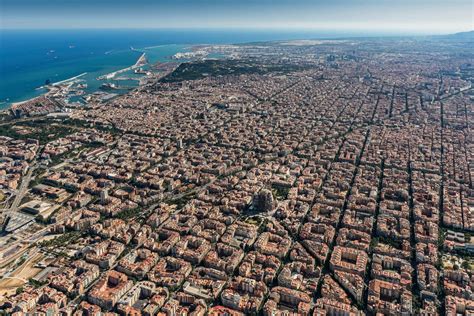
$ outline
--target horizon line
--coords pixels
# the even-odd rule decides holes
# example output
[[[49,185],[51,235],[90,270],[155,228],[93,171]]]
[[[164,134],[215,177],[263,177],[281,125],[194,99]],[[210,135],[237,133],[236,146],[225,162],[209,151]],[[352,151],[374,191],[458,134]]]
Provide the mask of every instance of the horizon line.
[[[426,36],[445,35],[469,32],[474,31],[474,29],[465,29],[453,31],[425,30],[418,30],[383,29],[379,30],[369,29],[336,29],[309,27],[279,27],[271,26],[267,27],[255,26],[240,26],[236,27],[230,26],[219,27],[211,26],[203,26],[195,27],[185,26],[181,27],[177,26],[167,27],[168,26],[145,27],[112,27],[108,26],[104,27],[43,27],[39,28],[29,27],[8,27],[0,26],[0,31],[58,31],[91,30],[164,30],[187,31],[259,31],[275,31],[287,33],[302,31],[307,32],[336,33],[347,33],[357,35],[367,35],[378,36],[382,35],[399,36]]]

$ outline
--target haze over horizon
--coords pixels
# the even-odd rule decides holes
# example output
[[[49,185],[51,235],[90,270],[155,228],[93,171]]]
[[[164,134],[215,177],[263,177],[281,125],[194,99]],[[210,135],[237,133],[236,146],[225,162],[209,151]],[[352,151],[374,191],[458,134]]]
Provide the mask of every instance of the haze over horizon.
[[[123,0],[103,0],[99,1],[85,0],[0,0],[0,29],[63,29],[86,28],[156,28],[269,29],[339,31],[391,33],[396,34],[443,34],[473,30],[473,3],[469,0],[454,0],[450,1],[434,0],[401,0],[396,2],[384,0],[293,0],[243,0],[239,1],[223,0],[203,0],[199,1],[187,0],[139,0],[135,1]]]

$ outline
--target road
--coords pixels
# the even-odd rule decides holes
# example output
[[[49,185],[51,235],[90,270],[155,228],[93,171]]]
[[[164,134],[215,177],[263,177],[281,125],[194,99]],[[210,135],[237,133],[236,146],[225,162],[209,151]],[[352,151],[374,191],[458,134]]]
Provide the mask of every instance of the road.
[[[37,120],[44,119],[44,116],[36,116],[34,117],[29,117],[12,120],[7,121],[3,122],[0,123],[0,126],[11,125],[22,122],[25,122]]]
[[[27,172],[23,177],[20,186],[17,191],[18,191],[9,209],[0,209],[0,216],[5,210],[8,215],[18,210],[20,204],[28,189],[33,173],[37,167],[37,160],[39,156],[43,149],[43,146],[40,146],[37,151],[35,156],[31,163]],[[6,218],[7,216],[3,217]]]
[[[5,222],[13,213],[18,211],[18,208],[26,193],[27,192],[32,175],[36,167],[35,163],[32,163],[26,175],[23,178],[17,193],[9,209],[0,209],[0,215],[4,215],[1,218],[1,227],[3,227],[5,223]]]
[[[36,164],[32,164],[29,169],[27,173],[23,178],[20,187],[16,196],[10,208],[10,212],[12,212],[17,211],[18,207],[27,191],[33,173],[36,168]]]

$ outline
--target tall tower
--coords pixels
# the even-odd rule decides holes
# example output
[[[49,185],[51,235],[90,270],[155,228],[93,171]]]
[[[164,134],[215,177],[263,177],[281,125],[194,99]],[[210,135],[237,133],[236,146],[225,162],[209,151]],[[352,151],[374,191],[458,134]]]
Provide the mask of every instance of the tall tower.
[[[108,189],[104,189],[100,192],[100,196],[101,204],[105,204],[107,203],[109,198]]]

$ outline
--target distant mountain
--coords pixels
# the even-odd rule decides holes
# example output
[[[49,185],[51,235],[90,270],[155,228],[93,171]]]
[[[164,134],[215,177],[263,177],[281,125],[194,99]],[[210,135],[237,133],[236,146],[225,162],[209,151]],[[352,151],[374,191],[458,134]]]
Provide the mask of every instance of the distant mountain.
[[[474,40],[474,29],[473,31],[469,31],[456,33],[452,34],[436,36],[446,39],[465,40]]]

